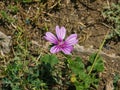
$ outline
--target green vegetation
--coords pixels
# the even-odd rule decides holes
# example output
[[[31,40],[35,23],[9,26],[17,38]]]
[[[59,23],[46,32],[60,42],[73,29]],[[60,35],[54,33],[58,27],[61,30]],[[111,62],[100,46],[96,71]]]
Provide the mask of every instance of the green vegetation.
[[[95,62],[94,67],[91,73],[89,74],[88,74],[92,65],[93,65],[96,55],[97,54],[94,54],[90,56],[89,60],[88,65],[83,65],[85,64],[81,61],[83,60],[78,57],[74,60],[69,59],[71,60],[69,60],[69,65],[68,63],[70,70],[71,68],[72,73],[71,74],[71,80],[74,85],[75,85],[76,89],[77,90],[87,90],[96,89],[98,88],[99,78],[97,77],[99,73],[103,71],[104,69],[104,65],[101,57],[98,57],[97,61]]]
[[[113,3],[111,6],[105,8],[103,12],[103,15],[107,21],[108,22],[109,22],[111,26],[109,27],[111,27],[113,31],[111,32],[110,33],[108,37],[108,39],[115,38],[113,37],[119,36],[120,38],[120,3],[116,4]]]
[[[64,59],[59,59],[56,55],[48,54],[42,54],[40,53],[37,57],[31,54],[29,50],[31,43],[28,38],[28,37],[23,34],[25,34],[25,30],[20,27],[16,26],[16,30],[14,33],[15,40],[17,43],[18,44],[14,45],[13,50],[14,54],[13,57],[9,57],[9,61],[6,61],[6,56],[1,59],[5,60],[5,64],[1,67],[3,71],[2,72],[1,76],[3,76],[2,81],[3,89],[7,89],[9,88],[13,90],[23,90],[27,89],[34,90],[51,90],[53,89],[53,85],[64,86],[68,87],[72,85],[73,86],[75,86],[76,90],[84,90],[97,89],[98,87],[100,78],[98,77],[99,73],[103,71],[104,69],[104,65],[103,60],[101,56],[99,56],[99,53],[91,55],[86,65],[80,57],[76,57],[74,60],[72,56],[64,56]],[[65,78],[65,80],[62,79]]]
[[[26,38],[28,37],[21,37],[23,36],[23,32],[25,32],[22,28],[18,27],[17,28],[18,31],[15,32],[15,40],[17,41],[17,45],[15,46],[14,47],[14,58],[13,56],[10,60],[9,58],[9,62],[4,62],[6,63],[4,67],[3,68],[3,73],[2,71],[3,76],[4,76],[2,80],[3,88],[10,88],[13,90],[25,90],[27,87],[27,89],[36,90],[52,90],[52,86],[55,85],[63,86],[64,85],[68,86],[68,87],[72,85],[75,86],[76,90],[88,90],[93,89],[91,88],[97,89],[99,82],[100,78],[99,80],[98,74],[104,70],[104,65],[102,57],[97,54],[99,53],[91,55],[89,58],[88,64],[85,65],[80,57],[75,57],[77,58],[73,59],[72,56],[66,56],[64,60],[61,61],[56,55],[47,54],[41,55],[41,54],[37,57],[32,55],[29,51],[30,45],[31,44],[27,42],[31,42]],[[63,78],[65,78],[65,82],[64,83]],[[97,56],[97,60],[96,58]]]
[[[114,77],[113,84],[115,88],[113,89],[115,90],[119,90],[119,85],[118,84],[120,79],[120,75],[116,73]]]

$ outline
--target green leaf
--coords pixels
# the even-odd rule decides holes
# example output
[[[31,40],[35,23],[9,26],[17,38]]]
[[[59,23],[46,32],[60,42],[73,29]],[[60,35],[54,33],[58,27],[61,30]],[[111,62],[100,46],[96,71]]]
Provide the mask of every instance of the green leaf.
[[[84,72],[80,72],[79,75],[79,79],[84,81],[89,75]]]
[[[117,87],[117,84],[120,79],[120,76],[117,72],[114,77],[113,83],[114,87]]]
[[[54,65],[58,63],[58,60],[56,56],[54,55],[49,55],[47,54],[41,58],[41,61],[45,63],[46,64],[50,64],[53,68]]]
[[[104,69],[104,65],[103,60],[101,56],[98,56],[96,61],[94,62],[95,58],[96,58],[96,54],[92,54],[89,59],[89,60],[92,66],[93,63],[95,63],[94,66],[93,70],[97,71],[98,72],[102,72]],[[87,69],[90,70],[91,65],[90,67],[89,65]]]
[[[95,68],[98,72],[102,72],[104,70],[104,66],[103,62],[100,61],[96,62],[96,63],[94,67],[94,70]]]
[[[92,64],[94,62],[96,55],[96,53],[93,53],[89,58],[90,63]]]
[[[70,60],[72,59],[68,60],[68,62],[69,66],[72,71],[74,74],[78,74],[82,72],[84,72],[84,68],[85,70],[84,65],[81,58],[78,57],[74,60]]]
[[[32,0],[23,0],[23,3],[28,3],[32,2]]]
[[[76,88],[76,90],[84,90],[84,86],[83,83],[79,83],[78,81],[74,84]]]
[[[77,86],[76,85],[76,90],[84,90],[84,86],[79,86],[81,85]]]

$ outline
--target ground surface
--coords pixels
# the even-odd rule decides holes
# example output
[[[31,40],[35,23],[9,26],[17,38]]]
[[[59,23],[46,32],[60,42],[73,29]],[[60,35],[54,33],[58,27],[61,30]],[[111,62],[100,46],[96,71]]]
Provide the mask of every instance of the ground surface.
[[[47,47],[48,46],[46,42],[43,38],[44,35],[46,31],[50,31],[54,33],[55,26],[57,25],[64,26],[67,30],[69,36],[72,33],[78,33],[79,45],[83,46],[86,48],[91,48],[97,50],[99,47],[105,36],[107,32],[111,30],[109,27],[110,24],[106,24],[105,20],[102,15],[101,13],[104,7],[108,5],[107,0],[68,0],[60,1],[62,0],[57,1],[53,0],[45,2],[44,5],[37,2],[37,0],[32,3],[25,4],[15,3],[9,0],[6,1],[2,0],[0,2],[0,10],[4,10],[8,12],[10,16],[8,17],[12,17],[17,20],[17,23],[12,22],[15,25],[9,24],[11,23],[2,22],[2,16],[0,16],[1,20],[0,21],[0,31],[4,33],[8,36],[11,36],[13,41],[12,42],[13,47],[16,43],[14,40],[14,35],[15,29],[14,25],[17,26],[24,28],[24,32],[27,37],[33,42],[33,46],[30,47],[31,52],[35,55],[39,53],[40,51],[44,51]],[[107,43],[107,47],[105,47],[101,50],[105,53],[111,55],[116,55],[114,56],[109,56],[103,55],[104,60],[105,64],[105,70],[100,76],[102,79],[100,83],[99,90],[111,90],[107,88],[109,87],[113,87],[110,85],[116,72],[120,74],[120,43],[119,41],[111,40],[111,42]],[[83,53],[78,51],[74,51],[73,55],[76,55],[82,57],[83,59],[87,59],[87,56],[93,52],[89,52]],[[12,10],[11,12],[7,7],[10,5],[16,5],[18,8],[19,6],[19,10],[16,14],[12,14]],[[117,0],[109,0],[109,4],[113,3],[117,3]],[[39,48],[43,48],[38,52],[35,50]]]

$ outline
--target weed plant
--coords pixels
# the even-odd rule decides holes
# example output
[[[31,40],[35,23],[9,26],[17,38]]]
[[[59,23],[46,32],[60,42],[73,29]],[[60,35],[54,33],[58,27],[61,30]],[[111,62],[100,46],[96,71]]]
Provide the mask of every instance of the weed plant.
[[[111,26],[110,26],[112,29],[112,33],[111,31],[108,37],[108,39],[115,38],[113,37],[119,36],[120,38],[120,3],[116,4],[112,3],[112,5],[105,8],[102,13],[105,18],[106,19],[108,23],[110,23]]]
[[[24,38],[23,35],[25,32],[25,30],[20,27],[17,27],[18,30],[15,33],[15,40],[17,41],[17,45],[15,45],[13,49],[14,53],[14,55],[5,65],[3,69],[2,73],[4,77],[2,79],[2,89],[9,90],[27,90],[25,89],[32,90],[53,90],[54,88],[63,89],[69,88],[75,90],[86,90],[97,89],[99,84],[99,79],[100,81],[99,74],[101,71],[102,73],[104,69],[104,65],[103,60],[101,56],[99,56],[99,52],[94,54],[90,55],[87,63],[86,65],[80,57],[73,58],[72,55],[67,55],[63,54],[63,58],[64,57],[62,60],[59,58],[54,54],[39,54],[37,57],[31,54],[29,50],[31,44],[29,40],[26,36]],[[102,44],[99,51],[100,51],[103,46],[103,44]]]
[[[4,11],[0,11],[3,20],[13,26],[15,30],[14,31],[13,42],[15,42],[12,47],[12,54],[11,54],[7,56],[1,56],[1,61],[4,61],[3,65],[1,65],[0,70],[1,68],[0,79],[2,80],[0,89],[3,90],[54,90],[68,89],[71,90],[88,90],[97,89],[99,84],[99,79],[100,81],[99,74],[101,71],[102,73],[104,69],[104,65],[102,57],[99,54],[99,52],[103,46],[104,42],[102,44],[99,51],[89,56],[89,59],[86,65],[81,58],[77,57],[73,58],[72,55],[66,55],[62,53],[62,59],[58,58],[56,54],[44,54],[41,52],[39,52],[41,48],[37,48],[38,53],[37,55],[33,55],[31,50],[30,52],[31,44],[31,40],[27,37],[26,33],[27,33],[22,26],[15,24],[15,19],[11,17],[9,13],[3,10]],[[8,6],[8,10],[13,13],[11,14],[15,14],[20,10],[15,6]],[[16,2],[22,2],[26,3],[34,1],[32,0],[13,0]],[[42,1],[44,0],[39,0]]]

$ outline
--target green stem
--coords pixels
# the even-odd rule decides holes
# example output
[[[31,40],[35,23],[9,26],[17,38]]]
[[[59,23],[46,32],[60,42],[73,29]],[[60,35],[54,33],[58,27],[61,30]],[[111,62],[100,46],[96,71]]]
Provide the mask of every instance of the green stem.
[[[100,52],[102,49],[105,42],[107,38],[109,30],[106,34],[104,39],[101,45],[100,46],[98,51],[96,55],[93,63],[88,74],[88,75],[91,74],[92,71],[97,60]]]

